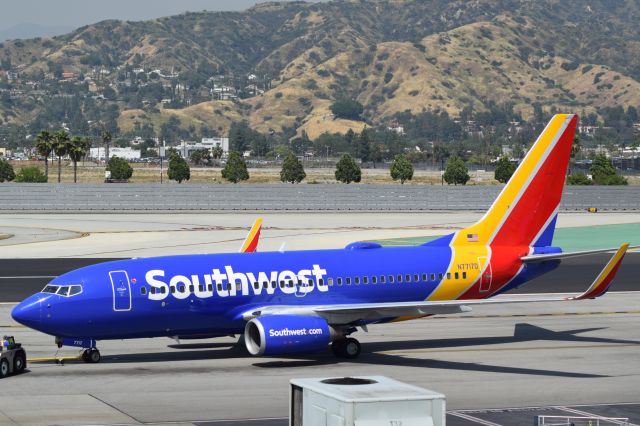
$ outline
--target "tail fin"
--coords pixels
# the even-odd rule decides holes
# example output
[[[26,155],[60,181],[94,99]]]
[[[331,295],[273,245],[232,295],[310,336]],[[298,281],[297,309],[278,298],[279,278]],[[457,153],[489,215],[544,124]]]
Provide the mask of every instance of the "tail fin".
[[[551,245],[558,208],[560,203],[568,166],[578,116],[573,114],[558,114],[553,117],[491,207],[480,221],[458,233],[455,244],[460,245],[521,246],[534,246]]]

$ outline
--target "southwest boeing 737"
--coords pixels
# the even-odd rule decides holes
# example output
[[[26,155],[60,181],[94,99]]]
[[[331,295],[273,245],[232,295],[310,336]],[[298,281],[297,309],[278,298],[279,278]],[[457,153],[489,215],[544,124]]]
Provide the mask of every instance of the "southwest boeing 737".
[[[28,298],[13,309],[12,316],[19,323],[55,337],[56,344],[83,348],[83,360],[97,363],[101,358],[95,342],[102,340],[159,337],[194,339],[243,334],[247,350],[254,356],[320,352],[331,348],[338,357],[355,358],[360,354],[360,343],[351,336],[359,327],[366,330],[369,325],[471,311],[472,306],[488,304],[523,303],[519,298],[492,298],[556,268],[562,259],[598,252],[616,252],[585,293],[566,298],[549,296],[532,298],[525,302],[573,301],[596,298],[607,292],[628,248],[628,243],[619,248],[566,254],[552,242],[577,121],[577,115],[563,114],[553,117],[486,214],[474,225],[419,246],[386,248],[372,242],[356,242],[342,249],[281,252],[256,252],[260,228],[259,221],[252,229],[240,253],[171,256],[114,261],[82,268],[55,278],[40,292]]]

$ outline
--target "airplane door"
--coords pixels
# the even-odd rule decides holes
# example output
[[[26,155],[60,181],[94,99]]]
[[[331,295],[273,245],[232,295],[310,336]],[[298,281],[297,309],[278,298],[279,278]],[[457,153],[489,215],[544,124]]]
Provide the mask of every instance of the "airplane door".
[[[109,273],[112,286],[113,294],[113,311],[130,311],[132,302],[130,282],[126,271],[112,271]]]
[[[482,292],[486,292],[490,291],[492,282],[492,270],[491,263],[488,262],[488,258],[484,257],[478,259],[480,265],[487,264],[483,271],[480,278],[480,282],[479,291]]]

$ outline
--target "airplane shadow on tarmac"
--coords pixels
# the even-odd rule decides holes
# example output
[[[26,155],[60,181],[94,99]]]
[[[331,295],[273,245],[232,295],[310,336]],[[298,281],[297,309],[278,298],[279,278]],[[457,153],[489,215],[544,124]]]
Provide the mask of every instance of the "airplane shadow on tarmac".
[[[450,370],[532,375],[577,378],[591,378],[608,377],[601,375],[539,369],[533,369],[474,363],[415,358],[385,353],[390,351],[467,348],[472,352],[474,346],[480,346],[539,341],[552,341],[611,344],[640,345],[640,341],[625,340],[583,336],[577,334],[605,329],[607,327],[578,329],[557,332],[526,323],[518,323],[515,327],[513,336],[500,336],[444,339],[428,339],[404,341],[369,342],[363,344],[363,352],[357,360],[348,360],[337,358],[330,354],[311,355],[291,357],[287,360],[279,360],[254,362],[253,366],[261,368],[291,368],[328,365],[350,362],[358,364],[393,365],[408,367],[445,369]],[[119,355],[104,355],[102,363],[129,363],[204,360],[238,358],[256,359],[248,355],[244,347],[236,344],[210,342],[204,343],[169,345],[171,349],[180,349],[174,352],[146,353]]]

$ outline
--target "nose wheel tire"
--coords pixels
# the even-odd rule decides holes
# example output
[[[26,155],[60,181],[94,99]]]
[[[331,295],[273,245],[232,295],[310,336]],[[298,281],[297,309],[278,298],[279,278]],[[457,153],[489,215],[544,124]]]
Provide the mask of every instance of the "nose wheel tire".
[[[82,360],[87,363],[99,363],[101,359],[101,355],[98,349],[85,349],[83,353],[82,354]]]
[[[348,359],[355,359],[360,355],[361,351],[361,344],[357,339],[353,338],[347,338],[345,339],[336,341],[332,343],[331,348],[333,352],[336,356]]]

